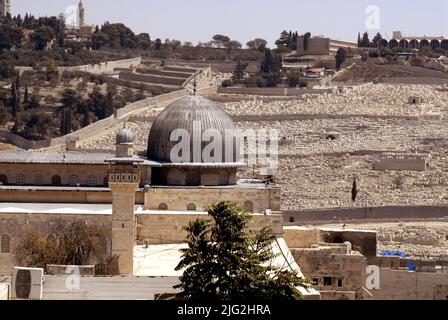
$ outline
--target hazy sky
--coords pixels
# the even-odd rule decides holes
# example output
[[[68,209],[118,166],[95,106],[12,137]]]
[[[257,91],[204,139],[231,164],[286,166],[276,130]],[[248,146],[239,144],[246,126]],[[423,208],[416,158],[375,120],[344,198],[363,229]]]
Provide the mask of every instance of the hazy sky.
[[[302,33],[309,31],[314,35],[324,35],[349,40],[356,40],[358,31],[366,31],[366,21],[376,22],[375,13],[372,21],[366,11],[369,5],[374,5],[379,8],[379,31],[385,36],[391,36],[393,30],[400,30],[406,35],[448,35],[448,0],[442,0],[311,0],[227,0],[221,1],[213,0],[83,0],[86,11],[86,22],[100,25],[106,21],[124,23],[138,33],[147,31],[153,39],[158,37],[162,39],[171,38],[195,43],[209,41],[215,33],[225,34],[245,44],[248,40],[258,37],[265,38],[271,46],[282,30],[296,30]],[[42,15],[57,15],[65,12],[67,6],[77,4],[79,0],[11,0],[13,15],[30,12],[37,16]],[[369,33],[376,33],[378,30],[372,29]]]

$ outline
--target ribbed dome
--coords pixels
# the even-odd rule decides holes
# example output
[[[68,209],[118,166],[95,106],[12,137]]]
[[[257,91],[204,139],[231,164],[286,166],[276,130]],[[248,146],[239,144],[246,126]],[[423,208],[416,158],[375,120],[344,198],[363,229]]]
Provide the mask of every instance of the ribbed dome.
[[[170,153],[173,147],[178,143],[177,141],[171,142],[170,139],[171,132],[176,129],[184,129],[190,134],[191,140],[191,151],[190,162],[193,162],[193,121],[199,121],[201,125],[202,133],[208,129],[216,129],[220,131],[222,135],[223,143],[225,142],[225,130],[236,130],[233,120],[227,114],[217,103],[202,97],[196,96],[189,96],[175,102],[167,107],[156,119],[153,124],[149,135],[147,152],[148,158],[156,161],[167,162],[172,162],[170,158]],[[239,149],[235,142],[233,151],[234,157],[233,162],[239,162]],[[201,153],[203,148],[211,142],[202,142]],[[223,159],[219,162],[225,162],[225,150],[223,145]]]
[[[116,137],[116,144],[130,144],[134,142],[134,135],[132,131],[128,129],[124,128],[119,131]]]

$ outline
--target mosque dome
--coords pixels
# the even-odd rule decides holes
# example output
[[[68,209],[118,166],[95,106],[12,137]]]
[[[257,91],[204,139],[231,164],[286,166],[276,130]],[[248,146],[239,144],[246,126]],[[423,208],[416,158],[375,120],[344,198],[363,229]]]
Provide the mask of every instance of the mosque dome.
[[[197,143],[198,129],[199,126],[201,132],[199,136],[201,137],[205,130],[214,129],[220,132],[222,136],[223,147],[222,154],[222,160],[215,162],[232,162],[230,163],[239,162],[239,148],[236,142],[232,143],[233,161],[226,161],[225,157],[225,153],[231,150],[225,150],[225,135],[228,130],[237,130],[233,121],[219,104],[200,96],[188,96],[177,101],[165,108],[155,120],[149,134],[147,155],[149,159],[162,162],[172,162],[170,155],[172,148],[179,143],[181,139],[174,141],[170,141],[170,137],[172,132],[177,129],[184,129],[189,134],[190,140],[190,161],[184,162],[198,162],[193,160],[193,143]],[[210,144],[210,140],[206,142],[200,142],[201,150],[201,155],[203,149]],[[195,122],[195,128],[192,126]]]
[[[132,131],[126,128],[124,128],[119,131],[116,137],[116,144],[132,144],[134,141],[134,135]]]

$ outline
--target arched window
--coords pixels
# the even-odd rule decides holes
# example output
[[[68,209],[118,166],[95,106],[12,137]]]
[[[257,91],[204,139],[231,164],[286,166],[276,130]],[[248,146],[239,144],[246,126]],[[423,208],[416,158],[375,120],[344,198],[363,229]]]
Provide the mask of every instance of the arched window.
[[[97,178],[95,176],[91,175],[89,177],[88,175],[87,181],[87,185],[90,186],[96,186],[97,184]]]
[[[159,210],[168,210],[168,205],[165,203],[161,203],[159,206]]]
[[[187,205],[187,210],[190,211],[196,211],[196,209],[197,209],[195,204],[193,203],[191,203]]]
[[[20,174],[16,176],[16,184],[19,185],[25,185],[25,176],[22,174]]]
[[[35,180],[35,185],[40,186],[44,184],[44,179],[42,175],[36,175]]]
[[[5,234],[1,236],[1,240],[0,249],[1,253],[10,253],[10,236]]]
[[[62,183],[61,177],[58,175],[54,175],[53,177],[52,175],[51,184],[54,186],[60,186]]]
[[[6,175],[2,174],[0,176],[0,183],[3,185],[7,185],[8,183],[8,179]]]
[[[71,177],[70,175],[69,181],[69,185],[72,186],[77,186],[79,183],[79,177],[76,175],[72,175]]]
[[[192,170],[187,173],[186,181],[186,185],[189,186],[199,186],[201,183],[201,176],[199,172],[194,170]]]
[[[254,206],[253,202],[249,201],[245,201],[244,204],[244,210],[249,213],[254,213]]]
[[[294,223],[295,221],[294,217],[290,217],[289,220],[290,223]]]

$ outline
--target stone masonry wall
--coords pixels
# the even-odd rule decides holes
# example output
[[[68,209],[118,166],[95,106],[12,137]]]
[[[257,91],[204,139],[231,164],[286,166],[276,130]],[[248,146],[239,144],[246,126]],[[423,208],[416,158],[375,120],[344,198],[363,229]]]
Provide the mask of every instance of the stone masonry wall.
[[[161,244],[166,244],[181,243],[185,242],[187,233],[182,229],[187,226],[188,226],[189,222],[199,219],[208,219],[208,215],[196,213],[188,214],[164,214],[137,214],[137,221],[138,229],[137,233],[139,241],[149,240],[150,245]],[[254,215],[252,220],[249,222],[248,227],[250,230],[259,229],[266,226],[271,228],[276,236],[281,237],[283,233],[282,226],[282,220],[281,215]]]
[[[275,188],[269,189],[245,188],[173,188],[153,187],[145,195],[145,208],[151,210],[158,210],[160,204],[164,203],[168,206],[168,210],[187,210],[187,206],[191,203],[195,205],[197,209],[202,209],[214,203],[221,201],[234,201],[244,206],[246,201],[251,201],[254,208],[254,212],[259,213],[263,213],[268,209],[275,211],[280,211],[280,189]]]
[[[406,270],[402,270],[380,269],[380,289],[376,290],[370,290],[373,295],[373,299],[378,300],[448,300],[448,277],[446,273],[433,273],[409,272]]]

